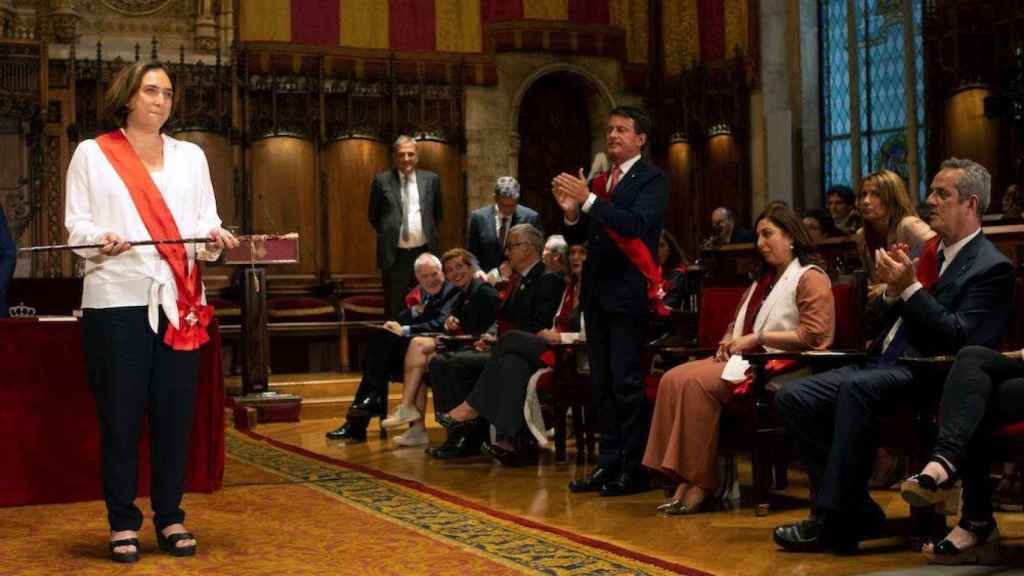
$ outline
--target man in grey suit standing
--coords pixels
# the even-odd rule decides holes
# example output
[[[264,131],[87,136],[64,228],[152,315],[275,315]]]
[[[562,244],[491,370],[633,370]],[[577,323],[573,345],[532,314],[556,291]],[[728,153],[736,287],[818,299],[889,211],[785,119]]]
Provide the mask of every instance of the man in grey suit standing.
[[[439,177],[435,172],[416,170],[418,159],[415,139],[402,134],[394,142],[394,165],[392,169],[377,174],[371,184],[368,216],[370,224],[377,230],[377,262],[382,275],[386,314],[392,320],[402,311],[404,297],[412,282],[414,263],[419,254],[429,251],[437,252],[438,236],[437,225],[442,217],[442,201]]]
[[[505,241],[511,228],[519,224],[530,224],[541,229],[538,213],[530,208],[519,205],[520,185],[516,179],[510,176],[502,176],[497,179],[494,192],[494,204],[473,211],[470,216],[467,248],[478,259],[481,269],[485,272],[493,272],[505,259]]]

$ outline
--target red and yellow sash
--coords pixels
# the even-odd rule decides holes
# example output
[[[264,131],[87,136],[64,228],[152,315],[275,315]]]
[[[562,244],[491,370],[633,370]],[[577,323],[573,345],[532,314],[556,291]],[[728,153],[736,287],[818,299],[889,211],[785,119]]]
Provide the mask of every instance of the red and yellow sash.
[[[663,289],[663,282],[661,268],[647,246],[640,238],[626,238],[606,225],[603,225],[605,231],[633,265],[641,272],[648,282],[647,295],[652,312],[660,316],[668,316],[669,312],[662,301]],[[600,198],[607,201],[609,197],[606,189],[608,178],[608,171],[595,178],[592,184],[592,192]],[[615,188],[621,187],[623,183],[621,178]]]
[[[153,240],[179,240],[181,236],[173,216],[161,194],[138,155],[122,131],[117,130],[97,136],[96,142],[125,185],[144,224]],[[169,325],[163,341],[173,349],[185,351],[197,349],[209,340],[207,328],[213,313],[212,306],[202,304],[202,288],[200,268],[197,263],[189,270],[187,250],[183,244],[161,244],[155,246],[172,270],[177,290],[178,326]]]

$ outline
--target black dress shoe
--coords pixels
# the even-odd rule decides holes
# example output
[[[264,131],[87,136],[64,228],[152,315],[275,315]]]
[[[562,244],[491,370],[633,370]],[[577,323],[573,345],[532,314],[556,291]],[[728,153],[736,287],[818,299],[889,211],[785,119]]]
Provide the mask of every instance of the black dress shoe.
[[[827,549],[830,545],[825,536],[824,522],[815,518],[795,523],[777,526],[773,531],[773,539],[778,546],[790,552],[821,552]]]
[[[480,443],[472,440],[469,436],[463,435],[459,435],[453,440],[449,446],[443,446],[435,450],[431,454],[432,457],[442,460],[464,458],[474,456],[480,454]]]
[[[641,472],[622,472],[615,478],[602,486],[600,492],[601,496],[609,497],[629,495],[645,492],[651,490],[647,475]]]
[[[333,440],[349,440],[353,442],[365,442],[367,439],[366,429],[365,425],[361,426],[357,425],[350,421],[346,421],[341,427],[326,433],[326,437]]]
[[[525,461],[517,450],[508,450],[497,444],[485,442],[481,446],[481,450],[486,454],[490,456],[500,464],[505,467],[522,467]]]
[[[607,468],[601,467],[595,467],[590,474],[582,478],[571,481],[568,486],[570,491],[575,493],[594,492],[601,490],[604,484],[614,479],[614,473]]]
[[[435,420],[446,429],[453,432],[461,432],[473,429],[480,425],[482,421],[479,417],[472,419],[463,421],[457,420],[448,413],[443,413],[439,412],[435,414]]]
[[[387,407],[385,399],[376,394],[372,394],[357,400],[349,407],[348,414],[351,416],[364,419],[368,421],[374,417],[386,417]]]

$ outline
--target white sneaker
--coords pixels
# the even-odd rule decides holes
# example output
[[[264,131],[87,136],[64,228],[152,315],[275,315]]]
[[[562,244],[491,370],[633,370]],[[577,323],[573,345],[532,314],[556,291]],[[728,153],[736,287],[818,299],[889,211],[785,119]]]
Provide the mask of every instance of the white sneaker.
[[[429,436],[424,428],[417,426],[411,428],[405,433],[394,438],[394,441],[396,445],[407,447],[412,447],[423,446],[429,444]]]
[[[386,429],[392,429],[402,427],[420,419],[422,416],[415,407],[400,404],[392,414],[385,419],[381,421],[381,426]]]

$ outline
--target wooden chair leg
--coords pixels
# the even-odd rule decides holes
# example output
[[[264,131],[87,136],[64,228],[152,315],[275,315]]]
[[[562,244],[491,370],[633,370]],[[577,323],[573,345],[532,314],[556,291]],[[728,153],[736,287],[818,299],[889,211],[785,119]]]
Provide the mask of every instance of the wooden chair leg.
[[[351,367],[349,345],[349,335],[347,326],[341,326],[339,338],[339,353],[341,365],[341,370],[344,372],[350,371]]]
[[[790,444],[784,440],[778,443],[778,444],[773,452],[774,456],[773,468],[774,474],[774,486],[776,490],[783,490],[787,488],[788,484],[788,464],[790,457]]]
[[[583,464],[585,460],[587,447],[585,437],[585,424],[583,419],[582,406],[578,404],[573,404],[571,408],[573,421],[573,431],[576,449],[576,464]]]
[[[753,493],[753,500],[756,516],[765,516],[770,509],[770,481],[772,460],[769,453],[761,438],[757,438],[752,453]]]
[[[553,408],[554,423],[555,435],[554,439],[555,445],[555,454],[556,462],[567,462],[567,445],[566,430],[567,410],[565,405],[560,403],[556,403]]]

